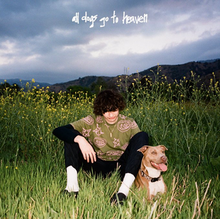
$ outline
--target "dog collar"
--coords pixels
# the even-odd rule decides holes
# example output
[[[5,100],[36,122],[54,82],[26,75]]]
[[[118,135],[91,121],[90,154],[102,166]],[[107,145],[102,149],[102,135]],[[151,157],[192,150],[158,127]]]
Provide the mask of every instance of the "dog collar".
[[[160,180],[161,176],[161,174],[159,177],[155,178],[148,176],[143,170],[139,170],[141,171],[141,176],[146,178],[148,180],[152,182],[156,182]]]

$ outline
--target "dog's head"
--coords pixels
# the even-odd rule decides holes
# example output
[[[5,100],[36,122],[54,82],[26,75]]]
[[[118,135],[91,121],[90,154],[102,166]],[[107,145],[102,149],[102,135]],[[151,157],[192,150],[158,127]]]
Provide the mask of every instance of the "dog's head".
[[[145,167],[151,167],[157,169],[161,171],[166,171],[167,169],[167,158],[165,154],[165,151],[168,150],[164,145],[152,146],[146,146],[148,145],[144,146],[137,151],[140,151],[143,155],[143,157],[142,162]]]

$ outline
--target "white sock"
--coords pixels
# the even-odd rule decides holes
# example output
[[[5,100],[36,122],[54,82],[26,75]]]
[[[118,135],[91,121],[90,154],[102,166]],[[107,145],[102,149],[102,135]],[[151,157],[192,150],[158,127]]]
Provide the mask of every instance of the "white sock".
[[[135,176],[134,175],[130,173],[126,173],[124,177],[123,181],[119,189],[118,193],[122,193],[127,196],[128,196],[128,195],[130,188],[132,185],[135,179]]]
[[[68,166],[66,170],[67,170],[67,185],[65,189],[66,190],[69,192],[78,192],[79,190],[78,180],[77,176],[77,172],[75,168],[71,166]]]

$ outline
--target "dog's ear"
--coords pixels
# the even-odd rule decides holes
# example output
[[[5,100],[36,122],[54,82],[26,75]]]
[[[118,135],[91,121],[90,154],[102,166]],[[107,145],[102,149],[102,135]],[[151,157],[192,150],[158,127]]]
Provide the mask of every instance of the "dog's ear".
[[[159,145],[166,150],[169,150],[163,145]]]
[[[144,154],[149,147],[149,146],[146,145],[137,150],[140,152],[143,154]]]

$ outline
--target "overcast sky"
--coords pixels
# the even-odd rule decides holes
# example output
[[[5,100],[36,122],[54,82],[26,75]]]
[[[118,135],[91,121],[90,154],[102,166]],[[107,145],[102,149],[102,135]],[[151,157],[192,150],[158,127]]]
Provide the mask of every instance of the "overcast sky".
[[[108,0],[34,0],[0,0],[0,79],[6,79],[17,78],[25,80],[34,78],[38,82],[58,83],[77,79],[84,76],[95,75],[115,76],[125,73],[126,67],[128,74],[147,69],[158,64],[180,64],[192,61],[220,58],[220,0],[214,0]]]

